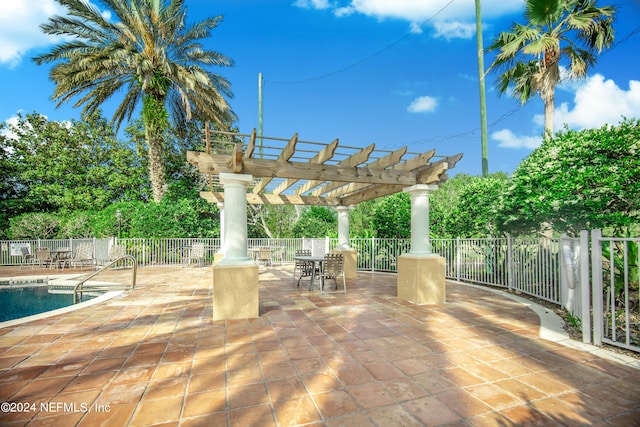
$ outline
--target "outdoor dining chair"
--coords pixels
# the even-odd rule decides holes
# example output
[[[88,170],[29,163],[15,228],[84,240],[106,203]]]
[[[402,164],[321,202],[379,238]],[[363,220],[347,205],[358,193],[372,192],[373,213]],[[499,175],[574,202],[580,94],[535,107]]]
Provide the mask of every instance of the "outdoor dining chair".
[[[36,262],[40,267],[45,266],[51,265],[53,261],[50,249],[46,247],[38,247],[40,248],[36,248]]]
[[[205,263],[205,245],[202,243],[194,243],[191,248],[190,257],[190,263],[197,262],[199,267]]]
[[[22,256],[22,262],[20,268],[21,269],[23,264],[32,264],[36,262],[35,257],[34,255],[30,253],[30,251],[28,247],[20,247],[20,249]]]
[[[334,283],[334,290],[338,290],[337,278],[342,276],[343,286],[343,293],[346,294],[346,279],[344,273],[344,258],[343,254],[325,254],[321,269],[320,278],[321,276],[321,292],[325,293],[325,279],[333,279]]]
[[[258,263],[262,263],[266,266],[267,265],[271,266],[272,264],[272,252],[270,247],[260,247],[258,253],[258,257],[257,259]]]
[[[312,277],[313,273],[314,263],[309,261],[299,260],[295,259],[295,257],[302,256],[311,256],[311,250],[296,250],[294,254],[294,268],[293,277],[294,283],[297,281],[298,286],[300,286],[300,279],[303,277]],[[300,275],[297,280],[296,279],[296,272],[298,271]]]

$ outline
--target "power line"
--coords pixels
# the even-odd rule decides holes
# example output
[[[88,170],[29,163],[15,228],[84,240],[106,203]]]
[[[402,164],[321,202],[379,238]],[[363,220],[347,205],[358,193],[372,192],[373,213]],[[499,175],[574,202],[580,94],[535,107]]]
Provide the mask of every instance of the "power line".
[[[318,76],[300,80],[292,81],[278,81],[265,79],[264,81],[276,84],[298,84],[305,83],[330,77],[337,74],[344,72],[361,64],[370,60],[395,46],[412,35],[413,31],[410,31],[394,42],[371,54],[366,57],[355,62],[347,66],[328,73],[323,74]],[[451,0],[434,14],[418,25],[418,28],[420,28],[435,18],[457,0]]]
[[[393,144],[389,144],[380,148],[385,149],[391,149],[395,147],[401,147],[406,145],[408,146],[417,144],[434,143],[439,142],[439,143],[465,136],[472,136],[477,134],[481,130],[479,127],[467,131],[457,132],[459,133],[444,135],[440,135],[428,138],[424,138],[416,140]],[[497,119],[492,122],[488,127],[489,131],[493,130],[497,125],[522,109],[524,105],[518,105],[518,106],[503,114]]]

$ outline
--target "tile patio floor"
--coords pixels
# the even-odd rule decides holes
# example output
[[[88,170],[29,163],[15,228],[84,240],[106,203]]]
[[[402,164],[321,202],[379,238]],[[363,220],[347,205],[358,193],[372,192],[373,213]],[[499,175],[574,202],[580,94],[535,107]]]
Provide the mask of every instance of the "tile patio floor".
[[[0,402],[15,402],[9,409],[23,408],[23,412],[0,412],[0,426],[101,426],[296,426],[475,426],[640,425],[640,371],[636,359],[609,360],[608,353],[586,345],[583,349],[566,346],[561,333],[556,341],[540,338],[541,318],[529,307],[502,294],[455,283],[447,283],[447,304],[440,306],[416,306],[396,299],[395,275],[360,273],[356,281],[348,283],[348,294],[321,295],[292,285],[290,266],[260,269],[260,318],[222,322],[212,320],[211,268],[140,268],[136,290],[103,303],[53,317],[0,329]]]

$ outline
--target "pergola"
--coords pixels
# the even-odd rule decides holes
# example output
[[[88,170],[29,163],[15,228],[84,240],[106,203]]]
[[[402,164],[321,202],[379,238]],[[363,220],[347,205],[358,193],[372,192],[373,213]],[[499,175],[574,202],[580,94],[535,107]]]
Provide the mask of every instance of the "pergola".
[[[213,131],[206,128],[205,132],[206,152],[187,152],[187,160],[209,177],[211,191],[201,193],[202,197],[211,202],[224,202],[224,192],[213,191],[221,173],[248,174],[254,178],[246,197],[249,204],[276,204],[342,206],[352,206],[362,202],[402,191],[407,187],[420,184],[439,184],[447,179],[446,171],[452,169],[463,155],[435,156],[435,150],[419,153],[409,153],[407,147],[394,150],[377,150],[374,144],[361,148],[339,145],[338,138],[329,144],[299,140],[297,133],[289,139],[257,136],[255,130],[250,134]]]
[[[436,156],[435,150],[411,154],[406,147],[393,150],[379,150],[372,144],[364,148],[341,145],[337,139],[329,144],[300,140],[297,133],[290,138],[275,138],[256,135],[255,128],[251,134],[244,134],[211,130],[208,124],[205,130],[206,152],[187,151],[187,160],[208,177],[210,190],[201,192],[201,197],[221,207],[221,237],[224,255],[220,262],[214,264],[214,319],[258,317],[258,268],[247,255],[246,204],[301,205],[335,206],[338,210],[339,232],[339,247],[344,251],[350,251],[349,244],[348,209],[359,203],[403,191],[411,194],[411,252],[398,259],[398,296],[416,303],[444,302],[444,259],[431,253],[429,237],[429,211],[428,194],[447,178],[446,172],[454,167],[463,155]],[[437,294],[435,298],[425,297],[426,293]],[[353,250],[353,267],[355,275],[355,254]]]

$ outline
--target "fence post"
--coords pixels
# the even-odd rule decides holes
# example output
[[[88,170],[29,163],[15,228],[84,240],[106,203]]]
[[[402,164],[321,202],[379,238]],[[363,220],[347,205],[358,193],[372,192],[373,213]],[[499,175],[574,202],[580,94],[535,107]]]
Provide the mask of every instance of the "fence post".
[[[376,249],[375,241],[375,237],[372,237],[371,256],[370,264],[371,266],[371,272],[375,272],[375,267],[374,263],[375,257],[375,247]]]
[[[601,239],[602,235],[601,230],[591,230],[591,252],[592,290],[593,312],[593,344],[599,347],[602,343],[603,331],[604,327],[603,322],[603,294],[602,271],[602,243]]]
[[[462,259],[461,261],[462,256],[461,251],[461,241],[460,237],[456,237],[455,243],[456,263],[456,279],[459,283],[461,279],[461,267]]]
[[[514,273],[513,256],[513,241],[511,235],[507,235],[507,279],[509,292],[513,290],[513,277]]]
[[[581,302],[582,338],[583,343],[591,343],[591,333],[590,294],[591,292],[589,276],[589,238],[588,231],[582,230],[580,233],[580,261],[579,259],[580,271],[579,273],[580,277]]]

